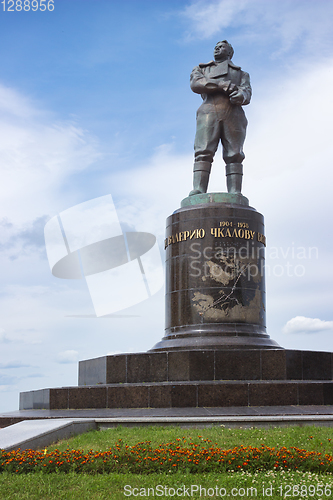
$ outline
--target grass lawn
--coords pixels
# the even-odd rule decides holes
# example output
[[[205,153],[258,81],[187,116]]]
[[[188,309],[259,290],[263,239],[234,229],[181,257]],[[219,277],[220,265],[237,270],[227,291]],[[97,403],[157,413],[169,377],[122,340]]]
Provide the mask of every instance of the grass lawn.
[[[50,450],[55,449],[64,450],[68,448],[90,450],[104,450],[111,446],[120,439],[130,446],[143,441],[151,441],[153,446],[157,446],[161,443],[173,442],[180,438],[192,439],[195,443],[208,439],[224,448],[231,448],[242,445],[260,446],[262,444],[272,447],[288,447],[295,446],[311,451],[315,450],[333,455],[333,433],[332,428],[311,426],[297,427],[274,427],[267,429],[261,428],[239,429],[231,429],[219,424],[205,429],[191,428],[184,428],[176,426],[117,427],[96,431],[91,431],[77,436],[69,440],[64,440],[48,448]]]
[[[101,474],[53,473],[49,474],[41,473],[18,474],[4,473],[0,474],[0,499],[89,499],[161,498],[296,498],[333,499],[333,474],[318,474],[294,470],[250,472],[246,471],[221,473],[217,472],[194,474],[187,470],[174,472],[170,470],[157,474],[137,474],[121,473]],[[332,429],[328,427],[294,427],[263,429],[229,429],[223,426],[216,426],[204,429],[187,429],[171,427],[120,427],[97,431],[92,431],[49,447],[47,451],[73,449],[104,451],[112,446],[120,439],[130,446],[145,441],[151,441],[152,446],[157,447],[162,443],[169,443],[184,438],[189,442],[199,443],[206,439],[226,450],[241,445],[259,447],[263,444],[270,447],[296,447],[333,455]]]

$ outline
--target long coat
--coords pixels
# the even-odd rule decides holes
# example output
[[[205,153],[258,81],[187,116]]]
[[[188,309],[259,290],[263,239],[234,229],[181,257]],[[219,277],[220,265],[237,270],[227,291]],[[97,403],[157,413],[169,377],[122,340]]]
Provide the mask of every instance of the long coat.
[[[192,91],[201,95],[203,102],[197,112],[197,128],[194,147],[195,151],[195,162],[212,162],[220,140],[223,147],[223,157],[226,163],[240,163],[244,160],[243,146],[246,134],[247,120],[242,107],[250,102],[252,92],[249,74],[243,71],[230,60],[219,62],[211,61],[206,64],[201,64],[193,69],[190,79],[190,84]],[[240,91],[243,101],[239,104],[232,104],[228,96],[235,90]]]

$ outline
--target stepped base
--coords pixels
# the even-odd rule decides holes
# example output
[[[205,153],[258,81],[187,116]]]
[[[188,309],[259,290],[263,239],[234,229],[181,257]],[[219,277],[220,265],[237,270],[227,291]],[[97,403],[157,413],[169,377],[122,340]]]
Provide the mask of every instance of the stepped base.
[[[20,410],[30,409],[139,408],[173,408],[253,406],[306,405],[333,405],[333,353],[276,349],[245,349],[232,351],[228,350],[204,351],[196,350],[113,355],[79,362],[79,387],[55,388],[20,393]]]

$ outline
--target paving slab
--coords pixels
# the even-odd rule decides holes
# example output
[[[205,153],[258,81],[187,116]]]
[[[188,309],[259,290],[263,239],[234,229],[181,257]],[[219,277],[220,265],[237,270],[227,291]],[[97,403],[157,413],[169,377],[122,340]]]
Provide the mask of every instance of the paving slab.
[[[269,415],[265,416],[255,415],[232,416],[222,415],[218,416],[204,416],[200,417],[196,416],[188,417],[175,416],[171,417],[130,417],[97,418],[95,421],[99,430],[120,425],[129,427],[150,425],[159,426],[176,425],[182,427],[195,427],[204,428],[217,425],[230,428],[245,428],[262,427],[266,428],[275,427],[300,426],[324,426],[333,427],[333,415]]]
[[[9,451],[20,448],[21,450],[28,449],[36,449],[48,446],[60,439],[65,439],[81,433],[87,432],[88,430],[96,428],[96,424],[94,419],[72,419],[60,418],[62,419],[30,420],[22,421],[4,428],[0,429],[0,448]]]

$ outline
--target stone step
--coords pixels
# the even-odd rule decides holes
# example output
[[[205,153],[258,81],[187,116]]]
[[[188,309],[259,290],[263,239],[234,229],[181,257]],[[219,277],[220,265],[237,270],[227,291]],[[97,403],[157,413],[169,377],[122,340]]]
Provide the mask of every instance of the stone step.
[[[187,381],[220,380],[333,380],[333,353],[282,349],[242,349],[232,350],[193,350],[111,355],[79,362],[79,386],[102,384]]]
[[[303,405],[333,405],[333,380],[319,381],[306,380],[292,381],[257,381],[198,381],[120,384],[115,384],[79,387],[53,388],[20,393],[20,410],[39,409],[75,409],[128,408],[183,408],[206,407],[258,406]]]

